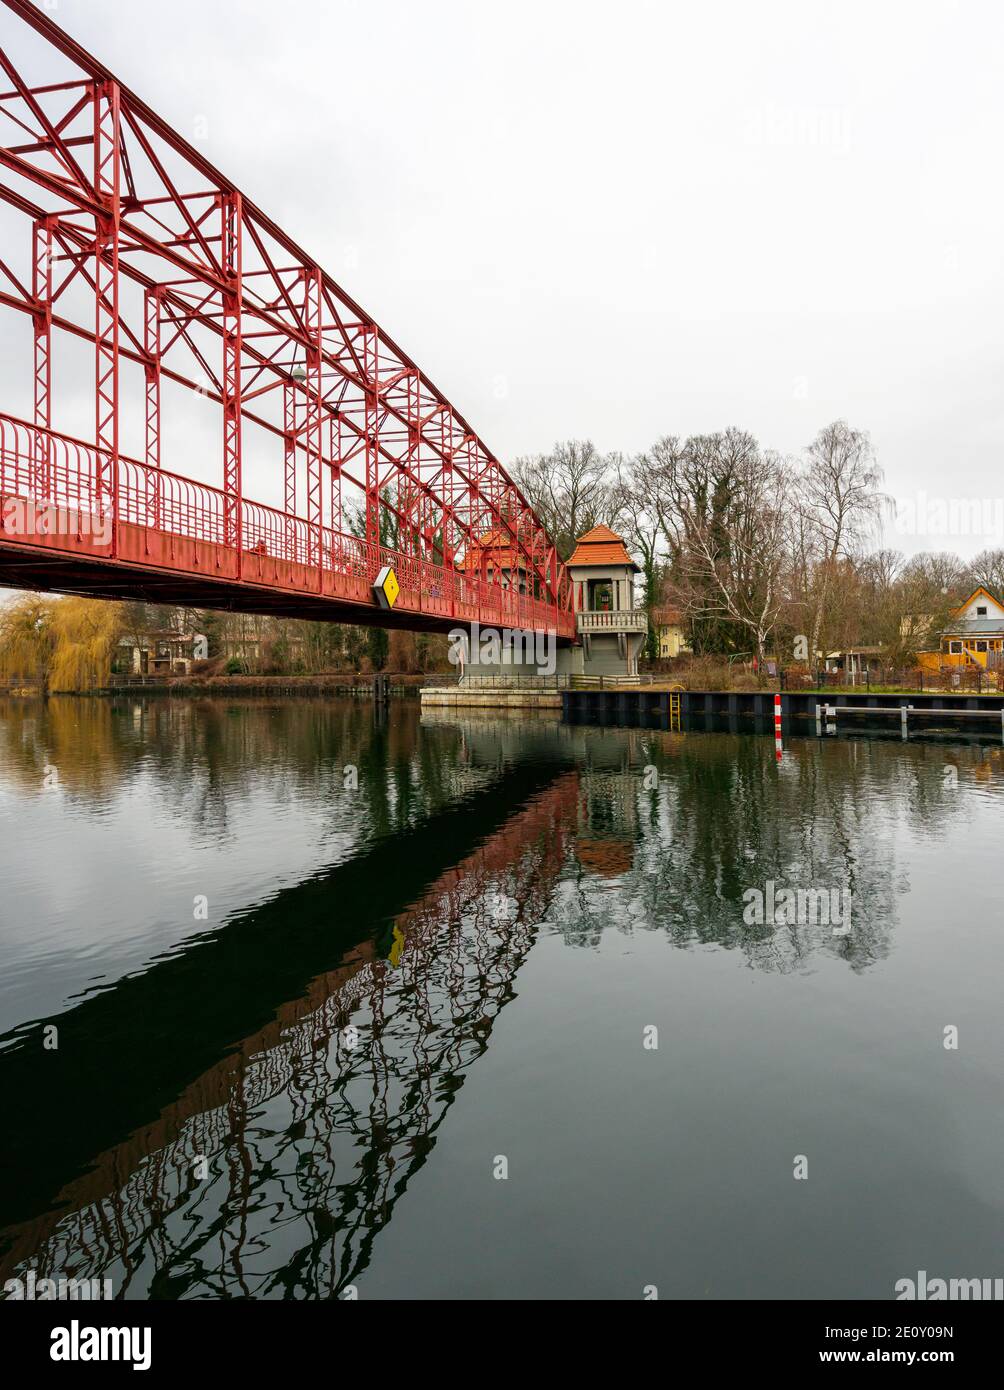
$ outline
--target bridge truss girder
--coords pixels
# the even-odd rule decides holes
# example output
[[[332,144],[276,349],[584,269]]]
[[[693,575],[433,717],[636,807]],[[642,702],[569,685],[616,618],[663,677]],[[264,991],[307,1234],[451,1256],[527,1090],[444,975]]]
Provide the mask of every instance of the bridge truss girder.
[[[535,598],[565,614],[571,594],[553,544],[526,498],[476,433],[406,354],[283,230],[248,200],[202,155],[29,0],[2,0],[9,11],[44,38],[61,80],[32,82],[3,48],[0,61],[7,87],[0,95],[2,199],[25,215],[32,271],[24,280],[0,256],[0,304],[29,314],[34,323],[34,425],[50,431],[60,383],[52,377],[52,331],[67,332],[93,345],[97,487],[115,518],[124,368],[141,368],[145,416],[144,463],[162,470],[161,387],[164,380],[185,386],[221,407],[225,537],[241,558],[245,435],[250,425],[275,438],[276,461],[283,457],[283,503],[292,525],[301,477],[311,560],[320,560],[325,526],[339,533],[354,514],[367,542],[451,570],[486,532],[505,539]],[[45,457],[38,459],[39,486],[45,488]]]

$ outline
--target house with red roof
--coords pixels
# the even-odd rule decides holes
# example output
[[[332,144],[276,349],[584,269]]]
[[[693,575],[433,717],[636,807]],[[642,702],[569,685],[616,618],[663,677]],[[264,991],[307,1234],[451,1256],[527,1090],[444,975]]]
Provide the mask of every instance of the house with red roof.
[[[628,552],[622,537],[605,525],[598,525],[579,538],[566,567],[573,586],[573,599],[577,617],[577,629],[582,648],[584,674],[634,676],[638,675],[638,659],[643,647],[647,630],[645,610],[636,606],[635,577],[641,570]]]
[[[598,525],[580,537],[566,566],[572,584],[578,643],[557,653],[557,668],[561,674],[632,677],[638,675],[638,660],[648,631],[645,610],[636,606],[635,575],[641,571],[627,549],[623,538],[605,525]],[[503,588],[518,587],[520,593],[528,592],[528,575],[524,561],[516,552],[510,535],[502,529],[492,529],[473,539],[455,568],[466,576],[498,582]],[[531,673],[533,663],[520,663],[504,656],[501,665],[515,676]],[[486,665],[479,657],[478,667]]]
[[[519,572],[518,587],[520,593],[526,593],[526,564],[522,555],[515,555],[511,536],[500,527],[486,532],[470,542],[466,552],[458,562],[456,568],[471,578],[480,578],[491,582],[498,572],[500,586],[508,589],[514,582],[514,572]]]

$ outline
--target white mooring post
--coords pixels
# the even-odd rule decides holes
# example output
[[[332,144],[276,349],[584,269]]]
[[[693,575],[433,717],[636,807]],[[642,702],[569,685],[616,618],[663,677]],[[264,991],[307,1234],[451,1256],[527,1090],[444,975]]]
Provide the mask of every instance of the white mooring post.
[[[905,741],[908,737],[908,712],[913,706],[901,706],[901,727],[902,737]]]

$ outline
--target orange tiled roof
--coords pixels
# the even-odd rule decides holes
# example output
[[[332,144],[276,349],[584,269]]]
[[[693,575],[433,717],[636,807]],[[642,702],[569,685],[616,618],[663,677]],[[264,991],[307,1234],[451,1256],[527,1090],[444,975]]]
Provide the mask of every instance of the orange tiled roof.
[[[497,528],[486,532],[476,540],[471,541],[463,558],[455,567],[461,571],[481,570],[483,558],[487,566],[509,570],[513,568],[513,551],[511,537],[501,529]],[[524,557],[518,556],[519,568],[526,568],[526,563]]]
[[[577,539],[575,552],[566,563],[570,566],[580,565],[585,566],[627,565],[638,571],[639,568],[628,552],[622,537],[604,525],[598,525]]]

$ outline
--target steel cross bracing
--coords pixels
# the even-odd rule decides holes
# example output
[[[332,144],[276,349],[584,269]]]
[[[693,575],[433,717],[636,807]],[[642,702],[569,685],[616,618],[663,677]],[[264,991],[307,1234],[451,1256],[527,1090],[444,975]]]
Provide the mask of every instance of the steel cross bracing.
[[[445,629],[455,620],[554,630],[564,640],[574,636],[571,590],[550,537],[505,469],[426,376],[329,276],[201,155],[29,0],[4,0],[0,61],[1,199],[24,217],[25,246],[0,246],[0,304],[31,319],[34,357],[32,420],[0,411],[0,499],[33,506],[35,524],[0,529],[0,581],[35,587],[195,601],[217,606]],[[184,386],[221,408],[220,487],[186,476],[183,459],[164,458],[162,388]],[[56,330],[89,344],[93,353],[94,435],[89,441],[58,431],[55,406],[70,392],[53,369],[52,342]],[[244,490],[246,452],[251,437],[274,448],[277,507],[250,500]],[[391,563],[402,590],[393,613],[379,611],[369,589],[380,567]],[[144,421],[132,454],[123,450],[120,431],[139,401]],[[47,529],[37,514],[42,507],[66,509],[71,524]],[[27,37],[28,60],[12,54]]]

